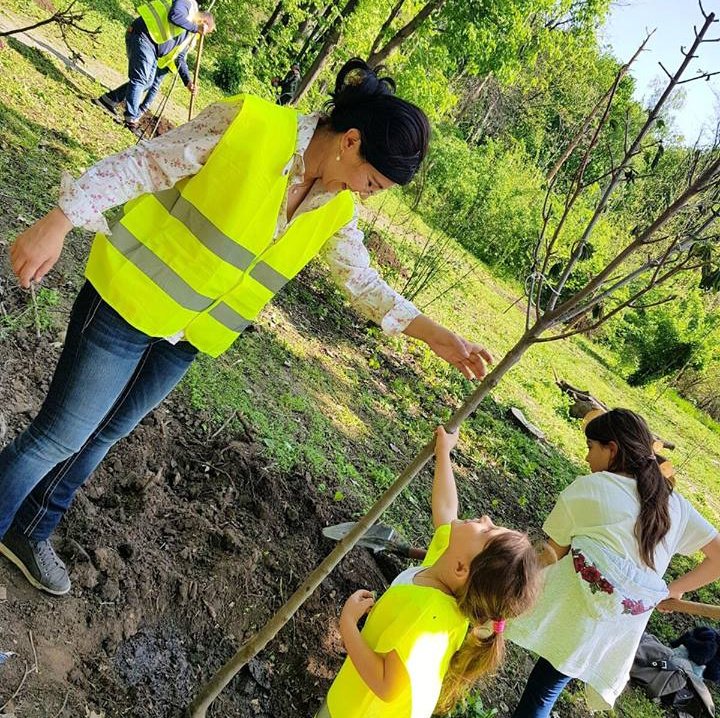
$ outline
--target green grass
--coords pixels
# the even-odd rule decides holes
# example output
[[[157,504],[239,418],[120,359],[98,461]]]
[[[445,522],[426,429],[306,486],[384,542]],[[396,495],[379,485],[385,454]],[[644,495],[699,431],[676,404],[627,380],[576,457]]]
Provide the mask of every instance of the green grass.
[[[88,68],[93,70],[88,61],[95,60],[118,72],[120,77],[126,77],[127,63],[124,37],[127,28],[137,15],[134,8],[134,3],[128,0],[78,0],[74,9],[83,13],[84,19],[79,23],[82,27],[92,30],[100,28],[101,32],[96,35],[91,35],[71,29],[68,34],[70,46],[81,55]],[[223,94],[210,80],[214,66],[214,52],[212,36],[208,36],[203,52],[198,95],[196,99],[194,114],[211,103],[221,98]],[[172,101],[166,109],[166,116],[176,124],[186,121],[190,96],[178,81],[172,94]],[[32,0],[8,0],[2,4],[6,10],[34,21],[47,18],[49,13]],[[56,43],[63,54],[68,54],[57,26],[50,24],[33,32]],[[161,100],[169,90],[172,80],[169,76],[161,86],[161,97],[156,100],[155,109],[159,107]],[[188,65],[192,74],[195,68],[196,54],[193,50],[188,57]],[[101,94],[106,88],[98,85],[92,95]],[[67,7],[59,3],[55,4],[59,7]],[[85,68],[82,61],[79,66]]]

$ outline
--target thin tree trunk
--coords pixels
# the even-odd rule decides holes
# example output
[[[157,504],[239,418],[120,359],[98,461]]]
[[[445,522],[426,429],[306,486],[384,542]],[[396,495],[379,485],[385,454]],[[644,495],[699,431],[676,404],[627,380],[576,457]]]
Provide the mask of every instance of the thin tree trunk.
[[[341,36],[343,22],[352,15],[359,4],[360,0],[349,0],[343,9],[339,17],[332,23],[322,47],[311,66],[303,77],[295,96],[290,104],[296,105],[307,92],[322,70],[339,40]]]
[[[255,45],[252,50],[253,55],[257,54],[261,45],[266,42],[268,35],[278,18],[282,10],[283,4],[283,0],[279,0],[270,16],[268,18],[260,30],[259,33],[258,41]]]
[[[297,63],[301,63],[305,56],[311,45],[316,42],[322,37],[324,30],[324,24],[330,15],[335,6],[335,2],[330,2],[326,7],[316,24],[308,35],[301,49],[296,58]]]
[[[388,42],[385,46],[370,55],[368,59],[368,64],[372,66],[378,65],[384,62],[390,54],[402,44],[406,40],[413,35],[431,14],[435,11],[440,9],[445,4],[446,0],[430,0],[418,13],[415,17],[396,33]]]
[[[375,54],[391,25],[399,13],[406,0],[399,0],[391,10],[389,15],[381,27],[373,42],[368,56],[371,57]]]
[[[259,33],[261,37],[265,38],[269,33],[273,27],[279,16],[282,10],[283,6],[283,0],[279,0],[270,16],[268,18],[265,23],[262,27]]]
[[[241,647],[236,653],[200,690],[197,696],[188,709],[188,718],[205,718],[209,706],[237,673],[269,643],[290,620],[321,583],[364,534],[380,517],[422,469],[433,455],[434,438],[424,446],[394,483],[385,491],[368,512],[336,547],[306,579],[263,628]],[[460,424],[475,411],[483,399],[495,388],[502,378],[521,358],[535,340],[540,324],[536,325],[527,331],[459,409],[453,415],[446,426],[448,431],[455,431]]]
[[[478,101],[489,80],[492,75],[491,71],[482,77],[472,90],[469,91],[463,99],[459,106],[455,116],[458,121],[461,121],[463,117],[470,109],[474,103]]]

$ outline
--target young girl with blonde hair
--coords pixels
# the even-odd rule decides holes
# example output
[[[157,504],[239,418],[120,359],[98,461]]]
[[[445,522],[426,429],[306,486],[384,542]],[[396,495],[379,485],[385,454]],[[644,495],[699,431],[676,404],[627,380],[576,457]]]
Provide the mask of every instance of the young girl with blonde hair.
[[[361,589],[348,598],[340,616],[340,630],[348,656],[331,687],[317,718],[427,718],[436,712],[448,713],[481,676],[493,672],[503,659],[505,620],[519,615],[531,606],[539,589],[539,561],[526,534],[494,525],[488,516],[464,521],[458,519],[458,498],[449,454],[457,442],[458,434],[447,434],[440,426],[436,436],[436,465],[432,493],[432,514],[435,533],[423,564],[403,571],[376,604],[371,592]],[[360,617],[370,612],[362,632],[356,627]]]

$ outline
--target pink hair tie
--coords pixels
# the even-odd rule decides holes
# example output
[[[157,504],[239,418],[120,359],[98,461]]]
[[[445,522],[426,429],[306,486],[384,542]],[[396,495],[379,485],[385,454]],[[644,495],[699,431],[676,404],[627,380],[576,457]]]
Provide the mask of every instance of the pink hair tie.
[[[506,626],[506,622],[503,618],[498,620],[493,620],[492,623],[493,631],[496,635],[504,632]]]

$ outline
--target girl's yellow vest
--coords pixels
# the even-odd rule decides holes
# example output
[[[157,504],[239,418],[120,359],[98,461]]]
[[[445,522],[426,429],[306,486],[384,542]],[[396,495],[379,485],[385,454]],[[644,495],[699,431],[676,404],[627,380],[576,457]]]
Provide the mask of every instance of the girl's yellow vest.
[[[183,331],[186,339],[201,351],[216,357],[228,348],[243,329],[253,322],[267,302],[318,253],[325,242],[352,219],[355,204],[352,194],[346,189],[322,206],[294,217],[283,234],[274,239],[278,215],[287,189],[288,178],[285,169],[295,150],[298,112],[246,94],[241,109],[199,173],[162,192],[143,195],[127,203],[123,218],[112,227],[110,236],[96,234],[85,274],[102,297],[130,324],[150,336],[169,337]]]

